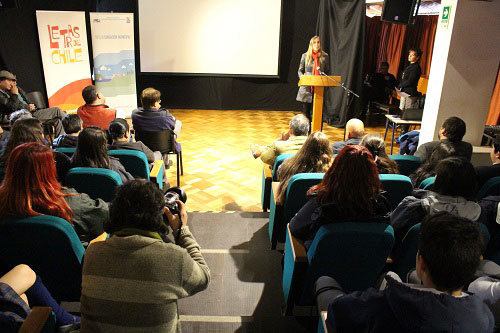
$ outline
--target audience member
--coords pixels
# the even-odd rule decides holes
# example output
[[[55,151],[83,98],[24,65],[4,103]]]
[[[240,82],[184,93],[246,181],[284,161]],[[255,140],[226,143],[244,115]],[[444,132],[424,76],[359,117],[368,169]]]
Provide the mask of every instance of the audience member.
[[[478,181],[478,188],[485,184],[489,179],[495,177],[500,176],[500,136],[494,140],[490,153],[490,157],[493,164],[490,166],[479,166],[475,168],[476,173]]]
[[[390,212],[390,205],[386,198],[381,194],[381,185],[376,165],[372,156],[366,148],[356,145],[348,145],[336,157],[320,184],[313,186],[307,193],[312,197],[291,220],[289,225],[291,233],[297,238],[304,241],[304,245],[308,250],[318,230],[322,225],[355,220],[359,222],[365,221],[374,223],[381,222],[387,223],[389,219],[385,216]]]
[[[467,287],[468,292],[472,293],[481,299],[488,307],[493,314],[495,320],[496,332],[500,327],[500,266],[494,262],[487,260],[481,260],[480,266],[476,272],[476,276],[480,276],[468,285],[468,289]]]
[[[75,190],[62,187],[56,178],[56,171],[53,154],[50,148],[35,142],[31,142],[20,145],[13,150],[8,161],[5,178],[0,187],[0,219],[8,217],[21,217],[34,216],[43,214],[57,216],[69,222],[74,228],[79,237],[84,243],[104,233],[103,224],[108,217],[108,205],[100,199],[93,200],[86,194],[79,194]]]
[[[435,170],[438,163],[444,159],[449,157],[453,157],[457,155],[454,147],[451,143],[447,141],[443,141],[438,143],[434,149],[429,159],[418,168],[414,173],[409,176],[410,177],[415,188],[419,187],[420,183],[424,180],[430,177],[434,177],[436,173]]]
[[[278,178],[280,182],[276,198],[277,204],[281,205],[285,202],[286,193],[290,179],[296,174],[301,173],[323,173],[328,170],[332,162],[333,155],[330,146],[330,142],[326,136],[326,135],[321,132],[315,132],[307,138],[304,144],[295,155],[283,162],[278,171]]]
[[[310,126],[309,121],[306,116],[299,114],[290,119],[289,130],[281,133],[281,137],[266,147],[252,144],[250,146],[254,158],[260,158],[265,164],[274,165],[277,156],[284,154],[296,153],[303,145],[307,138]]]
[[[141,100],[142,108],[137,109],[132,112],[132,123],[135,131],[149,131],[156,132],[154,131],[172,130],[177,138],[180,133],[182,126],[182,122],[178,120],[166,109],[161,107],[161,92],[153,88],[145,88],[141,94]],[[176,147],[179,152],[181,149],[180,144],[176,141]]]
[[[112,170],[118,173],[123,183],[134,179],[132,175],[126,171],[124,167],[117,158],[111,157],[108,155],[107,146],[107,140],[105,132],[97,126],[91,126],[83,129],[79,135],[76,150],[71,160],[72,167],[104,168]]]
[[[376,134],[366,134],[363,138],[360,145],[366,147],[370,152],[374,158],[377,165],[378,170],[379,174],[395,174],[399,173],[398,167],[397,163],[393,160],[389,158],[385,150],[385,143],[383,139],[380,135]]]
[[[34,117],[45,123],[49,121],[53,122],[55,130],[54,136],[58,136],[64,133],[61,123],[61,119],[67,114],[65,112],[56,107],[42,109],[37,105],[28,103],[25,93],[21,88],[17,86],[17,80],[15,75],[7,71],[3,70],[0,73],[0,113],[4,115],[9,115],[13,112],[23,109],[30,111]]]
[[[17,120],[13,125],[11,133],[0,158],[0,168],[6,168],[8,159],[12,151],[18,146],[24,143],[32,142],[36,142],[41,144],[45,144],[45,140],[43,136],[43,131],[41,123],[37,118],[26,118]],[[56,163],[57,177],[61,183],[64,179],[66,174],[70,167],[70,160],[65,154],[54,152],[53,157]]]
[[[64,147],[73,148],[77,146],[77,140],[79,134],[83,128],[83,122],[77,114],[69,114],[63,118],[62,123],[66,134],[61,135],[54,140],[52,144],[53,148],[59,148]]]
[[[83,263],[82,294],[81,298],[82,332],[111,331],[180,332],[180,326],[177,299],[195,294],[205,289],[210,282],[210,271],[201,253],[200,248],[188,228],[188,215],[182,201],[176,201],[180,214],[173,215],[165,205],[163,194],[153,183],[142,180],[134,180],[120,187],[110,207],[110,219],[104,229],[112,235],[104,241],[95,243],[87,249]],[[172,229],[175,243],[164,241],[168,226]]]
[[[446,119],[438,133],[439,140],[425,143],[419,146],[414,156],[419,157],[422,163],[425,163],[430,157],[435,147],[442,141],[449,142],[454,148],[456,156],[465,158],[470,161],[472,154],[472,146],[469,142],[461,141],[466,132],[466,125],[464,121],[457,117],[451,117]]]
[[[420,66],[418,62],[422,54],[421,50],[417,48],[410,48],[409,52],[408,61],[411,63],[403,70],[401,81],[398,88],[403,94],[400,95],[400,109],[403,110],[410,108],[418,108],[418,98],[421,94],[417,90],[419,80],[422,72]]]
[[[111,108],[105,104],[106,100],[102,93],[93,85],[89,85],[83,89],[82,96],[86,104],[83,105],[78,108],[77,113],[83,122],[83,127],[96,126],[106,131],[111,121],[116,118],[116,110]]]
[[[345,146],[350,145],[358,145],[360,144],[364,134],[364,125],[362,121],[355,118],[351,118],[346,124],[346,133],[348,140],[346,141],[335,142],[332,147],[333,154],[338,154]]]
[[[23,109],[14,112],[10,114],[9,119],[9,123],[10,127],[9,130],[5,130],[5,132],[0,126],[0,136],[2,143],[2,149],[4,148],[10,134],[12,126],[17,120],[22,119],[29,118],[33,118],[31,113],[28,111]]]
[[[494,332],[494,318],[491,312],[479,297],[463,291],[464,286],[472,279],[480,260],[482,245],[482,240],[479,226],[468,219],[455,216],[445,211],[426,218],[422,225],[416,262],[417,274],[424,285],[402,283],[395,273],[386,274],[385,278],[378,290],[373,288],[346,294],[335,280],[329,277],[321,277],[316,284],[319,308],[323,310],[328,305],[327,323],[340,332],[417,332],[421,331],[436,332]]]
[[[14,267],[0,278],[0,331],[5,333],[10,332],[18,332],[23,322],[31,311],[30,307],[39,306],[47,306],[51,308],[55,315],[56,325],[59,329],[58,332],[67,332],[75,330],[79,328],[80,318],[67,313],[57,302],[43,284],[39,276],[27,265],[22,264]]]
[[[432,191],[424,190],[414,190],[413,195],[404,198],[392,214],[391,219],[391,224],[394,229],[397,244],[406,234],[411,227],[420,222],[428,215],[443,211],[449,212],[456,216],[468,218],[473,221],[478,221],[481,215],[481,207],[474,201],[477,187],[474,169],[471,163],[461,158],[451,157],[440,161],[436,168],[436,177]]]

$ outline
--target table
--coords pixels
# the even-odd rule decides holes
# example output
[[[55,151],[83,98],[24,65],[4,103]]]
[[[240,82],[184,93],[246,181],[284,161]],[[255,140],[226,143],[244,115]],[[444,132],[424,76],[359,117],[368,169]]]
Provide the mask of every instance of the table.
[[[413,120],[403,120],[398,117],[399,116],[393,115],[385,115],[386,119],[386,125],[384,137],[384,142],[386,139],[386,137],[389,126],[390,125],[392,129],[392,136],[390,153],[392,156],[393,152],[394,140],[394,135],[395,127],[405,125],[410,125],[421,126],[421,121]]]

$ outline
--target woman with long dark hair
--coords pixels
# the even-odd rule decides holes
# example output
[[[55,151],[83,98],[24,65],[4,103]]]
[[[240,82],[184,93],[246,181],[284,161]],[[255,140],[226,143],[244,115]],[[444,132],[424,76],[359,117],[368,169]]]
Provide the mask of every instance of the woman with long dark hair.
[[[327,171],[332,162],[333,155],[330,142],[324,133],[320,132],[315,132],[307,138],[304,144],[295,155],[283,162],[278,171],[278,179],[280,182],[276,199],[277,204],[283,204],[289,182],[293,175],[300,173],[323,173]]]
[[[440,161],[446,158],[456,156],[457,153],[453,145],[449,142],[445,141],[441,141],[434,149],[428,161],[424,164],[419,167],[414,173],[409,176],[415,188],[417,188],[424,179],[431,177],[435,177],[436,173],[435,169]]]
[[[124,167],[117,158],[111,157],[108,155],[106,134],[103,130],[95,126],[90,126],[83,129],[79,135],[76,150],[72,158],[71,163],[72,167],[104,168],[116,171],[119,175],[123,183],[134,179],[132,175],[126,171]]]
[[[364,147],[356,145],[350,145],[342,149],[325,175],[321,183],[312,187],[308,192],[311,198],[290,222],[290,229],[293,235],[304,242],[306,249],[310,246],[318,230],[322,225],[347,221],[387,222],[390,205],[386,198],[381,193],[382,189],[376,164],[370,152]]]
[[[41,215],[50,215],[59,217],[67,221],[74,226],[77,233],[82,241],[88,241],[103,233],[103,223],[108,217],[108,205],[100,199],[94,200],[84,194],[80,194],[72,189],[63,188],[57,180],[53,154],[49,147],[33,142],[20,145],[12,150],[8,160],[5,178],[0,185],[0,221],[7,217],[25,217]]]
[[[380,135],[376,134],[368,134],[363,137],[360,145],[365,147],[369,150],[373,157],[378,168],[379,174],[395,174],[399,173],[398,167],[397,163],[389,158],[385,150],[385,143],[383,139]]]

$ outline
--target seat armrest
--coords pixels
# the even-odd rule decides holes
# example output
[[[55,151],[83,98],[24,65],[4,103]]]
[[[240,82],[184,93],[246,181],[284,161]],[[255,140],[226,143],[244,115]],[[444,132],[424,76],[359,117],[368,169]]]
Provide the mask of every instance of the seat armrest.
[[[264,164],[263,167],[264,175],[266,179],[268,178],[272,178],[272,171],[271,166],[270,166],[266,164]]]
[[[41,332],[44,327],[46,322],[50,315],[52,311],[51,307],[46,307],[37,306],[33,307],[20,328],[19,333],[26,333]]]
[[[105,241],[107,239],[108,235],[105,231],[104,233],[103,233],[97,237],[91,240],[89,244],[89,246],[94,243],[102,241]]]
[[[294,262],[307,262],[307,254],[304,246],[302,241],[299,240],[292,235],[290,230],[289,223],[287,226],[287,231],[289,235],[292,253],[293,253]]]
[[[155,183],[157,183],[160,189],[163,189],[163,180],[164,174],[163,170],[164,166],[164,161],[162,160],[155,160],[150,172],[150,180]]]
[[[271,196],[273,199],[274,204],[276,205],[276,198],[278,194],[278,190],[280,183],[281,182],[272,182],[271,187],[272,185],[272,189],[273,195]]]

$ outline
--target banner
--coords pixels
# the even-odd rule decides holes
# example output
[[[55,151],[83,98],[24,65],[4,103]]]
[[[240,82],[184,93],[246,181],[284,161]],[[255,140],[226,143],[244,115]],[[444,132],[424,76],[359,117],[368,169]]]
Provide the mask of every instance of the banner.
[[[50,107],[57,106],[64,110],[74,110],[84,103],[81,92],[85,86],[92,84],[91,80],[85,17],[85,12],[57,11],[36,11],[41,54],[43,64],[46,88]]]
[[[94,65],[93,72],[96,86],[106,99],[106,104],[118,111],[117,117],[130,117],[131,111],[137,107],[135,71],[134,36],[134,18],[132,13],[90,13],[92,44],[93,49]]]

